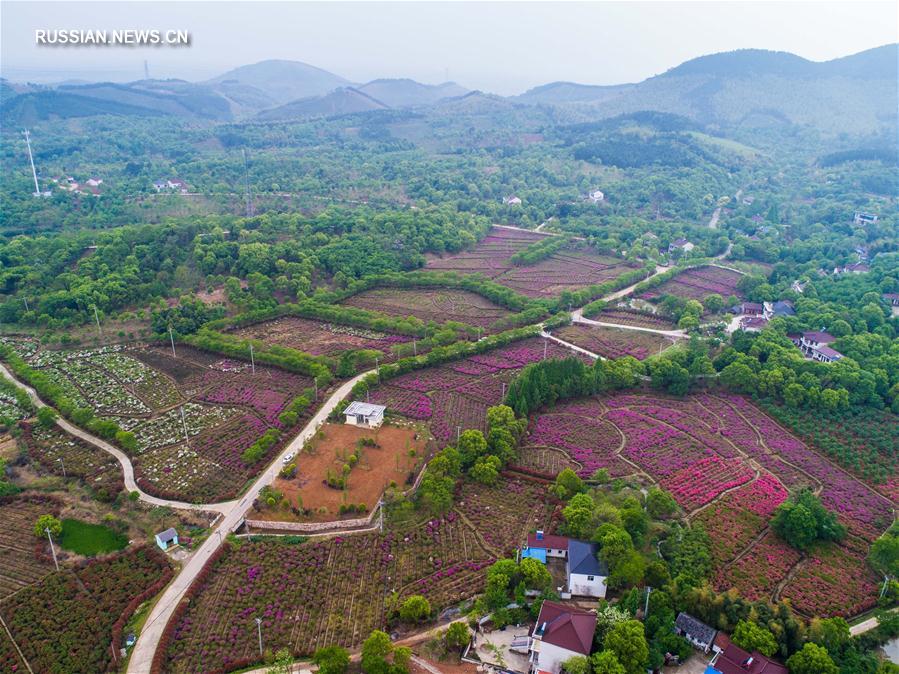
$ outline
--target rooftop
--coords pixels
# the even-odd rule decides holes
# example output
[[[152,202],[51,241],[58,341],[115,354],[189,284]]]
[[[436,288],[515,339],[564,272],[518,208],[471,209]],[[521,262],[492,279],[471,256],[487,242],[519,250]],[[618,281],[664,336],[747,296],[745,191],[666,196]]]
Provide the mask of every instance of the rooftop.
[[[547,600],[543,602],[535,630],[535,636],[540,636],[544,642],[575,652],[585,655],[589,655],[592,648],[597,619],[595,613],[567,607],[565,605]]]
[[[788,669],[784,666],[767,658],[755,650],[751,654],[731,643],[730,643],[716,661],[713,668],[722,674],[788,674]]]
[[[835,341],[837,339],[828,333],[821,331],[802,332],[803,338],[809,341],[825,344]]]
[[[595,544],[570,538],[568,548],[568,564],[569,572],[584,575],[608,576],[608,569],[606,564],[600,561],[597,556],[599,547]]]
[[[527,541],[528,548],[542,548],[551,549],[568,550],[569,546],[569,539],[564,536],[542,534],[539,532],[533,532],[528,534]]]
[[[823,345],[817,348],[818,353],[832,359],[839,359],[843,357],[843,355],[837,351],[826,345]]]
[[[177,536],[177,531],[173,528],[169,528],[161,532],[156,535],[161,541],[165,542],[169,542],[174,540]]]
[[[718,631],[687,613],[682,612],[677,615],[675,623],[676,627],[696,639],[707,644],[711,644]]]
[[[379,414],[383,414],[386,408],[385,406],[357,401],[353,401],[344,411],[344,414],[349,415],[357,415],[370,416]]]

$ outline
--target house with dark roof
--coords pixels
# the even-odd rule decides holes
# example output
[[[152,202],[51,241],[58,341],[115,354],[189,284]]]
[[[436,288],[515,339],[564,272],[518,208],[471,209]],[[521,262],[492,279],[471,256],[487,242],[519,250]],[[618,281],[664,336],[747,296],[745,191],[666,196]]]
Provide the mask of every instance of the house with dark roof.
[[[674,629],[676,634],[683,637],[695,647],[707,653],[711,648],[718,631],[687,613],[681,612],[676,617]]]
[[[835,337],[824,331],[811,331],[807,332],[803,332],[800,342],[800,349],[808,356],[812,350],[836,341]]]
[[[883,299],[890,303],[894,307],[899,307],[899,293],[883,293]]]
[[[179,543],[177,531],[173,528],[169,528],[155,535],[155,540],[158,547],[165,551],[171,546],[177,546]]]
[[[669,244],[668,251],[669,253],[673,253],[677,250],[679,250],[686,253],[692,250],[695,246],[690,242],[686,239],[681,237],[676,239]]]
[[[531,672],[540,673],[557,674],[561,671],[563,662],[574,656],[590,656],[597,619],[595,612],[581,610],[548,600],[543,602],[532,636],[530,648],[529,660],[531,664]]]
[[[738,647],[731,642],[722,650],[714,655],[707,668],[705,674],[788,674],[788,668],[768,658],[757,651],[750,653]]]
[[[765,317],[769,319],[779,317],[793,316],[796,314],[794,306],[792,302],[788,300],[780,300],[773,303],[767,301],[764,305],[765,309],[764,313]]]
[[[607,565],[598,558],[599,547],[593,543],[572,539],[569,540],[567,564],[566,568],[568,581],[568,588],[571,595],[605,598],[607,588],[606,581],[609,573]]]
[[[748,302],[744,302],[734,306],[729,310],[730,312],[738,315],[755,316],[762,316],[765,312],[765,307],[762,303]]]
[[[812,359],[820,362],[827,363],[835,362],[843,358],[843,354],[826,345],[823,345],[811,351],[810,355]]]

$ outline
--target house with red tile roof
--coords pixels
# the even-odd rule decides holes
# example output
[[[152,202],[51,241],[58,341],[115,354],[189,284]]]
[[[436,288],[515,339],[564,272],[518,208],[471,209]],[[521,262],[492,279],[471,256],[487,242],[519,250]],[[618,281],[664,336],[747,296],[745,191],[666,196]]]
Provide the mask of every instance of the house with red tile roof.
[[[561,671],[563,662],[574,656],[590,656],[597,619],[595,612],[581,610],[548,600],[543,602],[539,616],[532,635],[529,658],[532,672],[545,672],[549,674],[557,674]]]
[[[787,667],[768,658],[757,651],[750,653],[740,648],[728,640],[726,647],[714,655],[707,668],[705,674],[788,674]]]

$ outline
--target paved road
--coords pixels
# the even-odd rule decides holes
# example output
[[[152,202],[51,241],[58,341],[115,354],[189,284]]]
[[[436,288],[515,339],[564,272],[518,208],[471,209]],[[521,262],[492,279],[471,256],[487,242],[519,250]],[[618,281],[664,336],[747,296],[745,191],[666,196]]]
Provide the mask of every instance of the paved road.
[[[572,312],[572,322],[590,325],[602,326],[627,330],[631,330],[651,333],[660,335],[674,339],[678,339],[687,337],[685,331],[677,329],[673,330],[667,330],[655,329],[638,326],[633,326],[608,322],[592,320],[584,317],[581,308]]]
[[[142,491],[135,481],[133,466],[129,457],[122,451],[99,437],[95,436],[72,424],[60,416],[56,421],[57,425],[68,433],[114,456],[122,467],[125,486],[128,491],[137,491],[141,501],[154,505],[193,510],[210,511],[224,513],[230,510],[237,501],[233,501],[210,504],[196,504],[157,498]],[[27,392],[36,408],[41,408],[46,406],[33,388],[15,378],[5,365],[0,364],[0,373],[21,389]]]
[[[850,626],[850,636],[856,636],[865,633],[877,627],[878,621],[876,617],[872,617],[858,624]],[[893,609],[894,612],[899,609]]]
[[[717,226],[720,216],[722,208],[718,206],[713,213],[708,224],[709,228],[713,229],[717,228]]]
[[[358,375],[341,385],[310,420],[303,429],[282,451],[262,474],[257,478],[248,491],[240,500],[229,502],[221,520],[203,544],[198,548],[165,591],[151,612],[134,648],[127,670],[128,674],[149,674],[153,658],[164,628],[187,590],[214,551],[218,549],[228,534],[238,527],[245,513],[264,486],[272,482],[282,467],[282,457],[289,452],[298,452],[324,422],[340,401],[349,394],[353,386],[369,372]]]

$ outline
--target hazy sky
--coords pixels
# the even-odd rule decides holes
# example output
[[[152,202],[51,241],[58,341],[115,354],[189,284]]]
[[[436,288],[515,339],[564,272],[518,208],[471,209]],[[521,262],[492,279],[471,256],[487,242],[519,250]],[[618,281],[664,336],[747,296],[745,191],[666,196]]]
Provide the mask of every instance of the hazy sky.
[[[152,78],[206,79],[235,66],[272,58],[306,61],[360,83],[378,77],[408,77],[433,84],[449,78],[469,87],[510,95],[549,81],[564,80],[595,84],[635,82],[705,53],[751,47],[790,51],[813,60],[826,60],[899,40],[897,2],[460,2],[456,3],[306,2],[27,2],[0,0],[0,71],[13,80],[51,81],[78,78],[124,81],[142,78],[144,58],[148,60]],[[189,48],[155,47],[36,47],[34,31],[38,29],[182,29],[191,31],[193,43]]]

